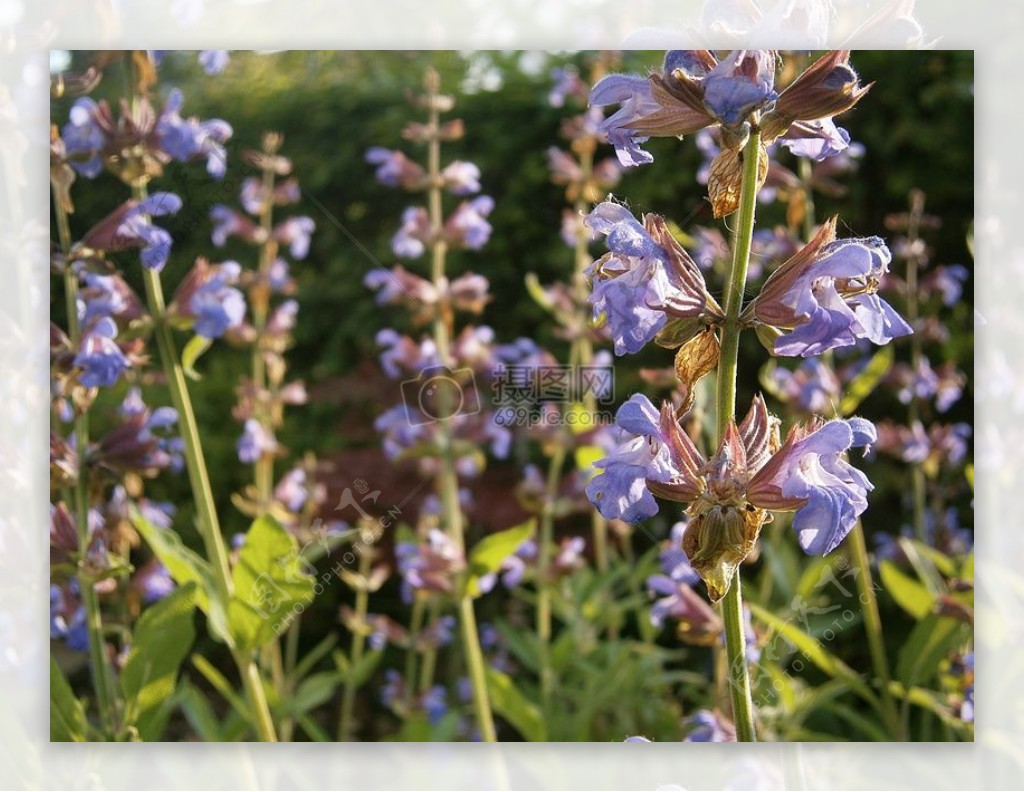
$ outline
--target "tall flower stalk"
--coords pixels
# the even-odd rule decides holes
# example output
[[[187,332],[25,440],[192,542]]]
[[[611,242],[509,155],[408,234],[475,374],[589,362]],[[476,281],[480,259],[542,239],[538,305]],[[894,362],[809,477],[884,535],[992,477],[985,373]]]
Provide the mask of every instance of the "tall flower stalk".
[[[435,70],[429,69],[425,79],[429,117],[428,161],[427,170],[429,180],[428,207],[432,241],[432,281],[439,294],[444,294],[446,281],[445,268],[447,245],[443,235],[442,188],[444,183],[440,161],[440,78]],[[442,525],[460,553],[465,554],[465,546],[462,515],[450,424],[451,406],[448,402],[454,394],[441,387],[439,405],[441,418],[438,436],[441,455],[437,481],[441,506]],[[481,649],[472,599],[464,591],[457,595],[462,646],[472,685],[473,708],[482,739],[487,742],[497,741],[487,686],[484,657]],[[438,304],[434,324],[434,337],[438,359],[445,365],[452,360],[450,349],[453,318],[452,310],[443,296]]]
[[[79,588],[88,634],[89,662],[101,725],[105,736],[112,737],[116,729],[116,697],[103,629],[102,615],[94,584],[87,575],[79,573]],[[59,242],[64,262],[64,286],[69,337],[73,347],[77,349],[81,341],[81,329],[78,314],[77,296],[79,289],[78,279],[70,259],[72,241],[68,213],[70,199],[54,180],[53,185],[54,209],[57,221]],[[74,483],[74,508],[78,550],[83,557],[79,559],[79,569],[83,568],[85,551],[89,544],[89,526],[88,471],[86,465],[86,453],[89,443],[88,410],[76,408],[74,422],[75,441],[78,465]]]

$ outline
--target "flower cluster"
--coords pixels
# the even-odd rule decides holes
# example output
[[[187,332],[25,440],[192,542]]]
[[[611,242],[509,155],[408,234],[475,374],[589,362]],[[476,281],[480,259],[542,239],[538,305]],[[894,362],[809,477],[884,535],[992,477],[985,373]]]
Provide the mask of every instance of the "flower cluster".
[[[687,504],[690,521],[681,543],[691,565],[704,579],[714,601],[724,595],[737,565],[749,554],[770,511],[797,511],[792,524],[802,548],[809,554],[827,554],[843,540],[867,506],[866,495],[873,488],[864,475],[849,465],[841,456],[852,447],[868,447],[876,438],[874,427],[862,419],[815,421],[792,428],[784,444],[779,443],[778,420],[770,416],[763,400],[758,396],[741,424],[730,423],[716,453],[706,460],[682,429],[669,402],[658,412],[647,398],[636,394],[620,408],[616,420],[622,434],[618,449],[596,464],[602,471],[587,487],[588,495],[606,518],[637,522],[659,511],[653,495]]]

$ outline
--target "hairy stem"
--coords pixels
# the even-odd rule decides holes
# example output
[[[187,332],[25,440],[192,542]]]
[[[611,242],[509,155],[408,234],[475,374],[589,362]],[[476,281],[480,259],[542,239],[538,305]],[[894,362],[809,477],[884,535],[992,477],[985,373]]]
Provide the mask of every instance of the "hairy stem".
[[[758,168],[760,133],[755,125],[742,152],[742,182],[739,215],[733,242],[734,256],[725,298],[725,318],[721,333],[721,355],[718,367],[717,400],[717,422],[718,438],[722,437],[735,415],[736,395],[736,375],[741,327],[739,322],[751,248],[758,183]],[[722,603],[722,611],[725,624],[727,667],[737,739],[741,742],[756,742],[753,718],[753,708],[748,665],[746,659],[740,572],[738,567]]]

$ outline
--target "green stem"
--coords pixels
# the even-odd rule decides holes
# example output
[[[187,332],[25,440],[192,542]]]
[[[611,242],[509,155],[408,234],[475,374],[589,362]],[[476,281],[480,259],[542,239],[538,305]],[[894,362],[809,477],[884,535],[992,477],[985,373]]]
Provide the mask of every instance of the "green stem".
[[[418,688],[420,694],[424,694],[429,690],[432,685],[436,668],[437,654],[437,648],[430,646],[424,649],[419,675]],[[439,600],[432,598],[429,607],[428,619],[430,623],[435,623],[440,616]]]
[[[112,737],[114,733],[116,695],[103,632],[102,616],[98,599],[93,584],[80,574],[80,596],[86,616],[91,675],[104,736]],[[86,552],[89,540],[88,517],[88,480],[87,453],[89,441],[88,414],[76,409],[75,432],[78,466],[74,494],[74,506],[80,563]],[[64,257],[64,287],[69,335],[73,348],[77,349],[81,336],[77,310],[78,281],[69,259],[72,241],[67,211],[61,200],[60,192],[54,184],[53,194],[60,246]]]
[[[423,629],[423,623],[425,612],[425,603],[423,598],[417,595],[413,603],[409,631],[409,645],[407,649],[404,679],[405,683],[406,705],[411,707],[416,691],[416,676],[417,644]]]
[[[486,666],[480,646],[475,617],[472,598],[464,595],[460,601],[460,620],[469,673],[472,684],[474,713],[482,741],[487,742],[496,742],[497,740],[489,698],[487,692]]]
[[[751,248],[758,183],[758,167],[760,140],[759,130],[755,125],[741,155],[743,172],[738,222],[733,242],[734,256],[725,298],[725,316],[721,333],[721,353],[718,368],[717,405],[717,422],[718,438],[722,437],[735,415],[736,395],[736,376],[741,326],[739,322]],[[741,742],[755,742],[756,738],[753,720],[753,708],[748,665],[746,659],[740,572],[739,567],[721,604],[725,626],[729,682],[737,739]]]
[[[919,264],[919,256],[915,248],[920,236],[920,227],[924,209],[924,193],[919,190],[912,190],[910,198],[907,233],[909,253],[907,261],[906,283],[907,293],[907,323],[916,328],[919,311],[918,276]],[[922,542],[926,542],[926,481],[924,471],[920,463],[912,463],[913,524],[916,538]],[[911,367],[916,372],[923,354],[921,336],[916,332],[910,337]],[[920,400],[913,393],[908,408],[908,419],[912,426],[920,420]]]
[[[554,540],[553,534],[554,508],[558,493],[565,457],[565,450],[562,445],[558,445],[550,461],[544,501],[541,514],[540,537],[540,544],[538,556],[538,600],[536,629],[538,637],[542,699],[545,709],[549,704],[554,682],[550,659],[550,646],[552,631],[550,562]]]
[[[185,447],[186,468],[196,506],[206,555],[212,565],[217,594],[225,611],[233,595],[231,572],[226,547],[221,532],[194,411],[182,367],[165,313],[165,304],[159,272],[146,268],[144,274],[147,301],[154,323],[154,331],[172,402],[179,415],[179,423]],[[276,735],[258,670],[251,658],[235,651],[234,657],[242,678],[260,737],[264,741],[276,741]],[[145,197],[145,187],[139,187],[136,196],[139,200]]]
[[[894,740],[899,741],[904,740],[897,706],[890,689],[891,678],[878,604],[876,598],[866,543],[861,523],[858,520],[851,532],[847,548],[851,561],[859,571],[856,577],[859,599],[864,617],[865,625],[874,673],[881,685],[881,696],[883,712]]]
[[[345,681],[337,740],[342,743],[351,739],[355,698],[357,687],[355,680],[350,677]],[[354,669],[361,663],[365,646],[365,636],[361,629],[353,633],[349,662],[349,668]],[[355,591],[355,603],[356,625],[364,625],[368,609],[368,590],[362,586]],[[360,555],[359,577],[364,583],[369,576],[372,559],[370,551],[362,551]]]
[[[267,275],[273,259],[272,220],[274,180],[274,173],[270,164],[264,164],[262,187],[264,202],[261,213],[261,229],[265,238],[260,247],[259,264],[258,298],[253,302],[253,320],[256,337],[252,348],[252,369],[255,400],[255,416],[265,430],[272,432],[273,428],[269,406],[263,398],[267,387],[265,361],[263,355],[263,340],[269,308],[269,290],[267,286]],[[272,496],[274,459],[272,455],[264,453],[254,462],[254,478],[261,512],[269,509]],[[272,159],[272,152],[268,152],[268,160]]]

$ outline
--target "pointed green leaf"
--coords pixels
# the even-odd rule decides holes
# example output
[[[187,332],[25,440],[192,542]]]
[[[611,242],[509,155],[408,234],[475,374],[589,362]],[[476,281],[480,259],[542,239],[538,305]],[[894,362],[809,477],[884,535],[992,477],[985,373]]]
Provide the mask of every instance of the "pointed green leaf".
[[[82,742],[88,740],[87,731],[88,725],[83,705],[75,696],[59,665],[51,654],[50,661],[50,742]]]
[[[226,614],[218,599],[212,570],[207,561],[186,546],[175,531],[157,527],[147,520],[135,506],[130,506],[130,516],[131,522],[161,563],[166,567],[173,580],[180,586],[196,582],[196,603],[208,618],[211,634],[216,639],[231,644]]]
[[[918,620],[931,613],[934,608],[935,600],[926,587],[901,571],[896,565],[887,560],[882,560],[879,568],[880,580],[883,588],[905,611]]]
[[[180,666],[190,649],[195,638],[193,619],[196,603],[196,584],[190,583],[177,589],[165,598],[144,611],[133,631],[132,646],[121,673],[121,686],[125,701],[126,718],[135,725],[143,741],[159,740],[171,709],[164,705],[173,695]]]
[[[539,707],[525,698],[516,687],[509,676],[489,666],[486,670],[488,693],[495,712],[507,721],[527,740],[533,742],[546,742],[546,729],[544,720]]]
[[[481,577],[498,571],[502,562],[517,550],[519,546],[531,536],[535,529],[535,520],[532,519],[522,524],[487,536],[477,543],[471,552],[468,560],[469,572],[466,582],[466,593],[471,597],[478,597],[481,593],[479,583]]]
[[[255,520],[247,533],[237,564],[233,571],[234,595],[228,607],[229,628],[239,650],[252,650],[271,642],[312,600],[315,579],[309,574],[308,565],[301,557],[296,539],[275,520],[267,515]]]
[[[891,368],[894,358],[894,352],[891,344],[880,348],[872,357],[867,364],[847,386],[839,407],[839,415],[848,416],[854,413],[862,401],[869,396],[884,378]]]

